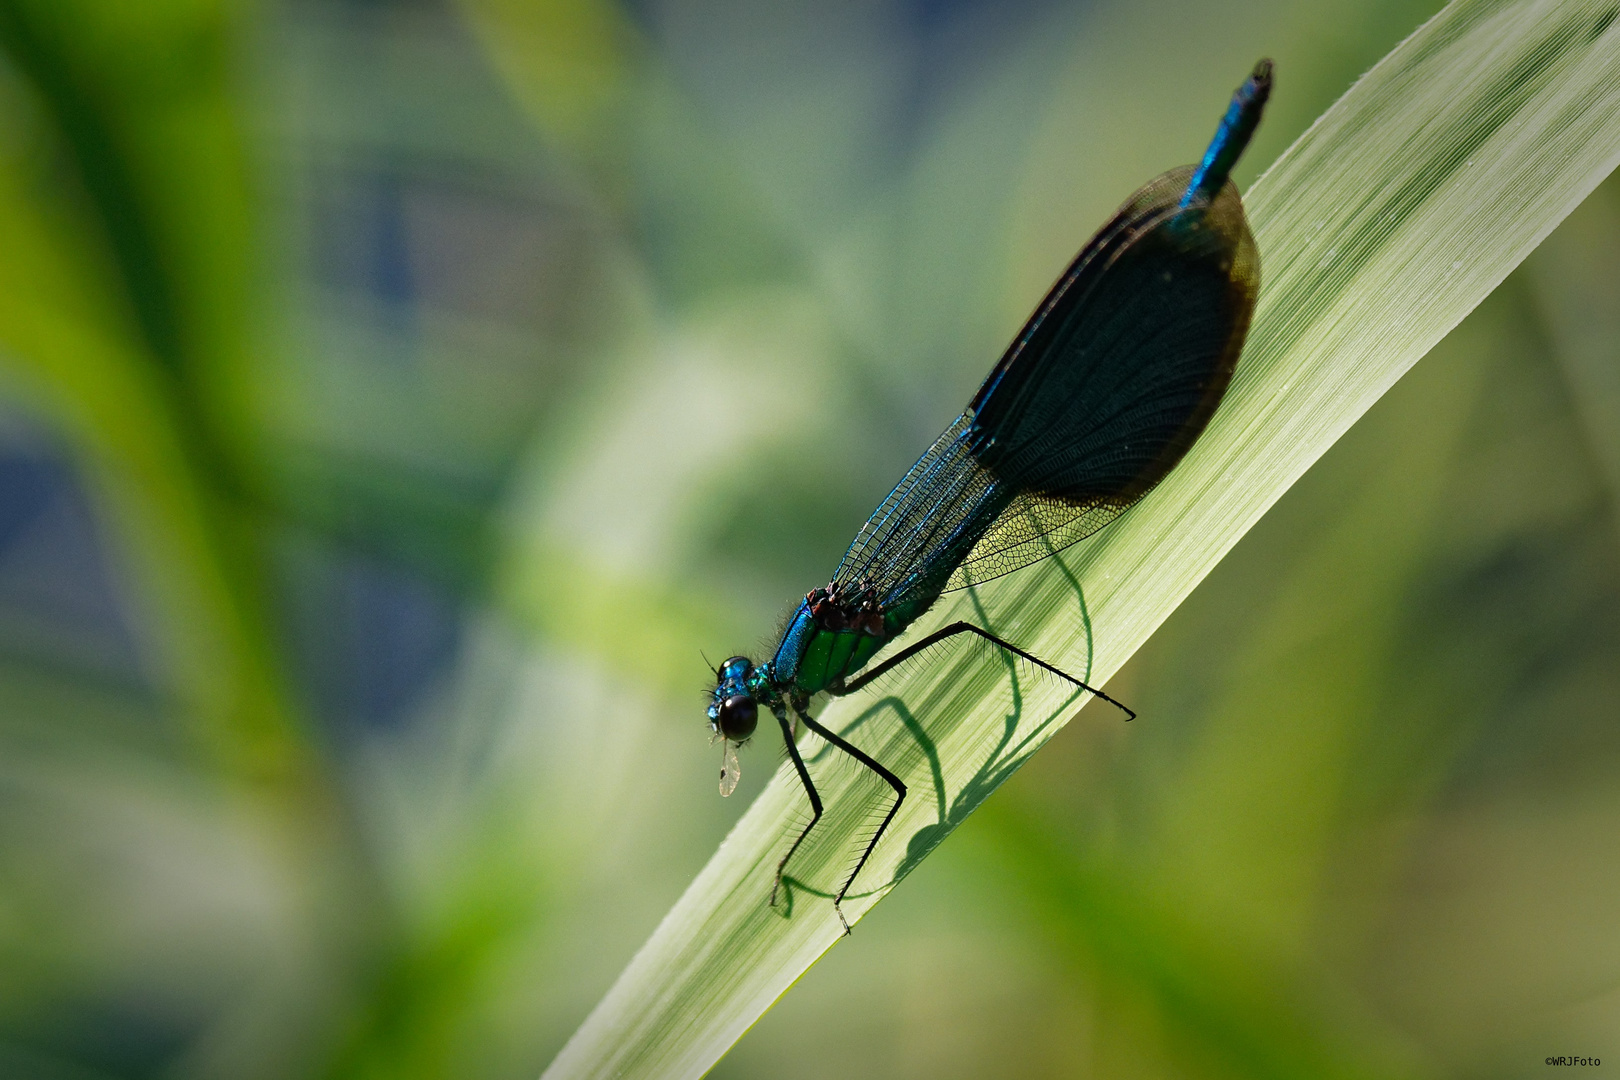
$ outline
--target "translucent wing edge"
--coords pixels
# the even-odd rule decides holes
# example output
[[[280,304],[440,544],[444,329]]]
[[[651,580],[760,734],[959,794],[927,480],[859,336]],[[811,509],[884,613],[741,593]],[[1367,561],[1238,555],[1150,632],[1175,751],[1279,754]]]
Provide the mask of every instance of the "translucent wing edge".
[[[832,579],[841,585],[872,584],[884,605],[898,604],[916,593],[940,588],[942,576],[954,570],[1008,497],[991,473],[979,465],[967,443],[972,413],[964,412],[943,432],[911,468],[857,533]]]
[[[1036,493],[1022,493],[1017,496],[952,573],[942,591],[950,592],[991,581],[1055,554],[1097,532],[1125,512],[1136,500],[1125,503],[1092,502],[1076,503]]]

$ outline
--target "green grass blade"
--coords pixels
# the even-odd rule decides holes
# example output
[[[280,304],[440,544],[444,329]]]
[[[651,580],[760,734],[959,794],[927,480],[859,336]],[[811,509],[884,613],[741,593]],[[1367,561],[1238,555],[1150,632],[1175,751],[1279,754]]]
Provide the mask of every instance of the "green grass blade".
[[[1365,410],[1493,289],[1620,161],[1620,31],[1613,6],[1576,2],[1454,3],[1368,73],[1257,182],[1247,199],[1265,265],[1265,285],[1240,374],[1213,424],[1180,468],[1138,508],[1079,550],[941,606],[914,634],[964,616],[985,620],[1035,652],[1100,681],[1115,672],[1255,521]],[[549,1078],[700,1076],[842,933],[825,895],[851,863],[857,837],[870,828],[876,787],[807,743],[829,812],[794,863],[791,902],[773,911],[764,903],[792,822],[803,820],[803,796],[789,771],[777,775],[546,1073]],[[830,704],[822,719],[892,766],[910,786],[910,797],[846,903],[852,920],[866,911],[1072,715],[1075,706],[1059,686],[966,647],[913,667],[884,691]]]

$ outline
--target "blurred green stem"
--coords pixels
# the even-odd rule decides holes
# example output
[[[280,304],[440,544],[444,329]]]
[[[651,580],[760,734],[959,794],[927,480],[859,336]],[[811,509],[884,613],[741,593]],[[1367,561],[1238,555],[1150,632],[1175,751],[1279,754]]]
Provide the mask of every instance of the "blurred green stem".
[[[240,10],[228,3],[157,2],[136,4],[10,0],[0,4],[0,43],[22,79],[36,127],[0,154],[0,355],[15,392],[58,426],[111,525],[108,548],[135,592],[128,609],[159,686],[193,745],[196,770],[237,802],[272,852],[312,935],[311,958],[346,993],[360,993],[396,935],[387,901],[344,800],[294,699],[271,604],[264,521],[244,492],[252,429],[244,393],[253,339],[252,287],[260,257],[231,60]],[[299,1000],[283,1007],[314,1013],[320,1003]],[[334,1017],[322,1012],[307,1023],[329,1029]]]
[[[137,559],[163,645],[161,663],[197,733],[227,773],[256,785],[320,788],[307,736],[290,707],[270,614],[260,528],[220,433],[232,412],[219,390],[248,349],[247,273],[252,241],[245,163],[226,76],[233,11],[225,5],[149,5],[136,12],[84,4],[11,1],[0,5],[0,43],[30,85],[44,123],[40,147],[13,148],[3,192],[9,244],[0,272],[11,280],[0,326],[11,360],[35,401],[63,422]],[[68,165],[69,185],[48,184],[41,172],[53,157]]]

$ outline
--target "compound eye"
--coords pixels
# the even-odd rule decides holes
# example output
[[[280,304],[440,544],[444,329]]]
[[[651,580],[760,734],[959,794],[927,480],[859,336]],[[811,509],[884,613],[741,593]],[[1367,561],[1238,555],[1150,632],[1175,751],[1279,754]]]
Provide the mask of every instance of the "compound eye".
[[[757,705],[751,697],[744,695],[737,695],[725,699],[721,704],[719,710],[718,725],[721,733],[724,737],[737,742],[741,742],[751,736],[757,726]]]

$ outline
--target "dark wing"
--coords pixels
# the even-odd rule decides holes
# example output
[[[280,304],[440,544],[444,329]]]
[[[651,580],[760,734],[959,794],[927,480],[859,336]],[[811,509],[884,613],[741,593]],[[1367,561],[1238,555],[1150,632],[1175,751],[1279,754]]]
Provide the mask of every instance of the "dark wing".
[[[1258,288],[1259,262],[1236,189],[1229,182],[1212,203],[1178,207],[1193,168],[1189,166],[1163,174],[1140,189],[1081,251],[980,389],[967,410],[916,463],[857,534],[833,578],[840,585],[871,584],[886,611],[1005,574],[1053,553],[1102,527],[1140,498],[1170,470],[1200,433],[1223,394],[1240,353]]]
[[[1236,188],[1229,181],[1211,204],[1178,205],[1193,169],[1187,166],[1163,174],[1140,189],[1075,259],[969,405],[971,452],[1014,496],[961,562],[948,589],[991,579],[1045,557],[1106,525],[1152,489],[1183,456],[1204,428],[1226,390],[1241,351],[1259,287],[1259,258]]]

